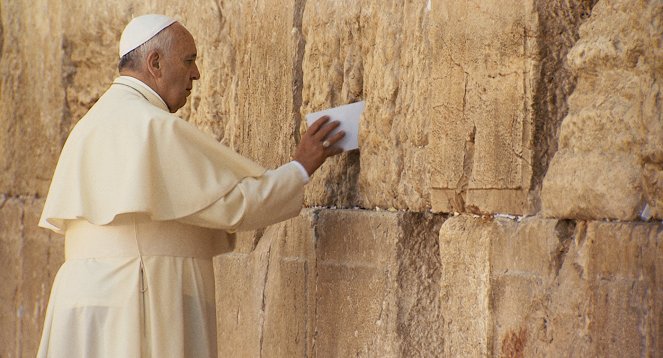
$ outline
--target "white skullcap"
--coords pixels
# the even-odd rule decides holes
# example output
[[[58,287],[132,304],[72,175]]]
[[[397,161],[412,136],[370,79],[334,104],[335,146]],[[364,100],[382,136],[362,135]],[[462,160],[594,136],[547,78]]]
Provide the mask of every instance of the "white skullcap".
[[[119,44],[119,54],[120,58],[149,40],[161,31],[176,21],[176,20],[167,16],[154,14],[149,14],[136,17],[129,22],[122,33]]]

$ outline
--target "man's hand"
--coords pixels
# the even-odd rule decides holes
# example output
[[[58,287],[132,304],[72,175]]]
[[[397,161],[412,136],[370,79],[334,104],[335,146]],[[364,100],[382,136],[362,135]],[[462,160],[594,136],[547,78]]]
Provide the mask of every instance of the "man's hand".
[[[300,142],[295,152],[294,159],[304,166],[310,176],[321,166],[328,157],[341,153],[343,149],[335,147],[335,144],[345,136],[344,132],[340,131],[332,136],[328,137],[332,131],[340,125],[337,121],[329,123],[329,116],[323,116],[311,125],[306,133],[302,137]]]

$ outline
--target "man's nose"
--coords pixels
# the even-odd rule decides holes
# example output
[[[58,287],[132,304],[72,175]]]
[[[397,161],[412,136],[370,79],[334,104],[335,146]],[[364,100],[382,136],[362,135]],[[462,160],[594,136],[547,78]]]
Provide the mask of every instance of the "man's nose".
[[[200,77],[200,73],[198,68],[197,65],[194,64],[194,67],[192,75],[192,80],[198,80]]]

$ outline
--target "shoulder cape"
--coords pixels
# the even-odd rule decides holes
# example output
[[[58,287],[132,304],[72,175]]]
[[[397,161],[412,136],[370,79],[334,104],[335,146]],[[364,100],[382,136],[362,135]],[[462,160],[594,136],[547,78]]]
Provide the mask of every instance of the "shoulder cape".
[[[190,215],[212,204],[233,189],[242,178],[261,176],[266,170],[223,145],[191,124],[168,112],[163,103],[151,93],[120,77],[81,120],[75,125],[63,148],[51,184],[39,225],[63,233],[65,220],[82,218],[94,224],[101,225],[110,223],[116,215],[124,213],[147,213],[154,220],[172,220]]]

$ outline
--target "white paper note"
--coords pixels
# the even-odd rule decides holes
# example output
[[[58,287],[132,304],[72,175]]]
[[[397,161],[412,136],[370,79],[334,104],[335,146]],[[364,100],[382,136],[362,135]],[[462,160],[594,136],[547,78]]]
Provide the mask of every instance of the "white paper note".
[[[359,122],[366,103],[363,101],[345,105],[308,114],[306,116],[307,123],[309,127],[319,118],[326,115],[329,116],[331,121],[340,121],[340,126],[335,129],[330,136],[340,130],[345,131],[345,137],[335,144],[336,146],[341,148],[345,151],[347,151],[359,148],[358,143]]]

